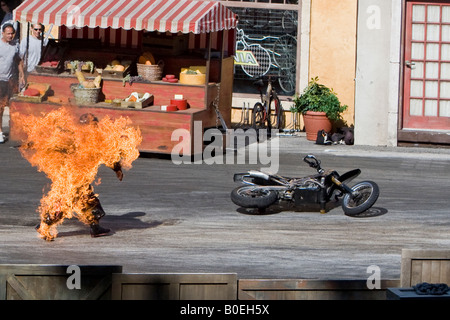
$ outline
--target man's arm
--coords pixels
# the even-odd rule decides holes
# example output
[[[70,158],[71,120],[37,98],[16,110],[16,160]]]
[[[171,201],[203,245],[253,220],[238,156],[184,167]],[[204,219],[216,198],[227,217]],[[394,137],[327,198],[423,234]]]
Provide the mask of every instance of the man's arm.
[[[123,171],[122,173],[120,162],[118,162],[114,164],[114,166],[113,170],[115,171],[117,177],[121,182],[123,178]]]
[[[23,61],[21,58],[18,65],[19,77],[19,86],[21,87],[25,86],[26,82],[25,83],[24,66]]]

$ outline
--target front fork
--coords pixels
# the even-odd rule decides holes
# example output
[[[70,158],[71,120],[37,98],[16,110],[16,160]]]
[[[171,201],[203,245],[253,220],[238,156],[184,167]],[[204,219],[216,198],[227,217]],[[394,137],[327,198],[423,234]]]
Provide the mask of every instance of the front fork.
[[[326,212],[327,193],[327,192],[326,188],[322,187],[320,190],[319,196],[320,212],[321,214],[325,214]],[[321,179],[321,185],[323,186],[325,182],[325,178],[323,176]]]
[[[334,183],[340,188],[344,190],[345,192],[350,194],[351,195],[353,194],[353,190],[344,184],[333,176],[331,178],[333,183]]]
[[[332,182],[335,184],[342,190],[346,193],[349,194],[352,199],[355,199],[359,197],[359,193],[354,191],[349,187],[337,179],[333,176],[332,177]]]
[[[327,196],[327,192],[326,188],[321,188],[320,195],[319,194],[320,213],[325,215],[326,211]],[[332,175],[331,179],[333,183],[337,185],[340,189],[349,194],[353,197],[353,190],[344,184]],[[321,184],[325,186],[325,177],[321,177]]]

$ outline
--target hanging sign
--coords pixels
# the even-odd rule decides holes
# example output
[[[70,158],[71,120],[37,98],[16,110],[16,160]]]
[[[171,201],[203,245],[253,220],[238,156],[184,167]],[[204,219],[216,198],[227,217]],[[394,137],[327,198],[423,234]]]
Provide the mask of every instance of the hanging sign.
[[[234,61],[235,65],[258,66],[259,66],[259,64],[254,55],[251,51],[238,50],[235,52]]]

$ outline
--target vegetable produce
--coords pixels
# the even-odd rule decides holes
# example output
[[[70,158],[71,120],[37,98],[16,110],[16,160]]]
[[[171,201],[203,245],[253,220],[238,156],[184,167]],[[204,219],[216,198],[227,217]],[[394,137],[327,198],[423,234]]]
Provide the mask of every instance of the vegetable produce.
[[[85,77],[82,71],[77,70],[76,72],[75,70],[75,73],[80,84],[81,84],[86,81]]]
[[[142,76],[132,76],[129,74],[125,76],[122,81],[123,81],[123,86],[125,87],[127,81],[131,87],[132,83],[137,81],[141,81],[143,80]]]
[[[94,70],[94,63],[91,61],[82,61],[74,60],[72,61],[65,61],[65,67],[66,69],[70,69],[72,72],[84,70],[89,71],[91,74]]]
[[[33,83],[29,83],[27,89],[33,89],[38,90],[40,95],[44,95],[47,92],[48,88],[49,85],[47,84]]]
[[[156,64],[154,56],[149,52],[145,52],[139,57],[139,61],[137,61],[141,64],[152,65]]]
[[[34,88],[27,88],[23,93],[24,96],[40,96],[40,94],[39,90],[38,90]]]
[[[42,67],[50,67],[54,68],[58,66],[59,62],[60,61],[47,61],[41,64]]]

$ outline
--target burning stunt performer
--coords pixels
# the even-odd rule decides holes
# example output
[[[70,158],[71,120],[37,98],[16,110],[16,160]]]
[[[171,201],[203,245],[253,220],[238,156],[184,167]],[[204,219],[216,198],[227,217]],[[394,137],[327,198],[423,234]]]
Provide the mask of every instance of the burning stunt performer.
[[[111,230],[99,226],[99,221],[105,214],[98,197],[94,192],[92,185],[96,177],[99,166],[103,164],[114,170],[120,181],[123,177],[122,168],[131,168],[131,163],[140,156],[137,147],[142,140],[140,130],[129,125],[129,120],[122,117],[113,121],[107,116],[100,121],[91,114],[84,114],[77,120],[65,107],[51,112],[43,117],[38,117],[27,115],[12,115],[15,122],[20,124],[27,136],[20,149],[23,156],[34,166],[47,175],[52,181],[50,190],[42,199],[38,210],[41,218],[40,224],[36,228],[41,238],[49,241],[54,239],[57,235],[57,225],[61,224],[65,218],[71,218],[74,214],[83,223],[90,226],[90,233],[92,237],[107,235]]]

